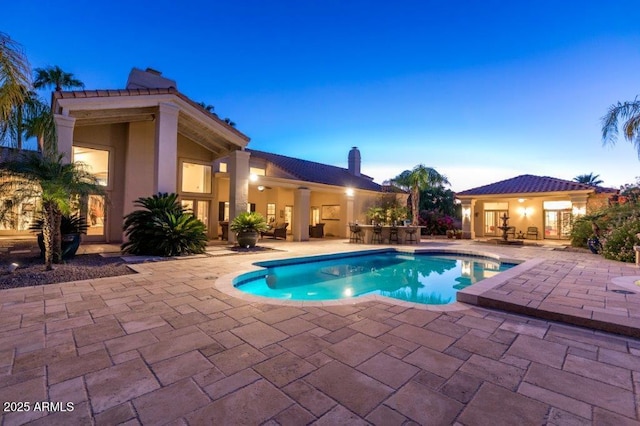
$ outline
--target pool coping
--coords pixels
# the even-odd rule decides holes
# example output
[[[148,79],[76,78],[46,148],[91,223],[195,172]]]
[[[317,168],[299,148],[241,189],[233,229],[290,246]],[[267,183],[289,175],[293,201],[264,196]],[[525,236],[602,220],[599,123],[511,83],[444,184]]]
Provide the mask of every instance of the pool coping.
[[[238,271],[220,276],[214,283],[216,289],[228,295],[247,301],[257,303],[267,303],[276,305],[298,307],[312,307],[352,305],[375,301],[389,303],[404,307],[439,312],[447,312],[467,310],[471,307],[464,303],[477,304],[478,295],[503,283],[507,280],[532,268],[544,260],[538,259],[525,261],[518,259],[502,256],[488,251],[460,248],[437,248],[389,247],[380,249],[360,249],[332,254],[325,254],[299,257],[293,256],[263,261],[251,261],[240,264]],[[360,296],[346,299],[319,301],[301,301],[277,299],[252,295],[237,289],[233,283],[234,279],[245,274],[264,271],[264,267],[255,265],[257,263],[266,264],[280,262],[288,262],[295,263],[295,259],[308,258],[316,258],[321,259],[345,257],[356,253],[369,254],[390,251],[413,254],[418,253],[440,253],[450,255],[461,255],[492,259],[504,263],[514,263],[518,265],[494,276],[475,283],[463,290],[457,292],[457,295],[484,284],[478,293],[471,291],[461,299],[458,295],[456,302],[444,305],[434,305],[408,302],[393,298],[379,295]],[[516,274],[508,274],[515,269],[517,270]]]

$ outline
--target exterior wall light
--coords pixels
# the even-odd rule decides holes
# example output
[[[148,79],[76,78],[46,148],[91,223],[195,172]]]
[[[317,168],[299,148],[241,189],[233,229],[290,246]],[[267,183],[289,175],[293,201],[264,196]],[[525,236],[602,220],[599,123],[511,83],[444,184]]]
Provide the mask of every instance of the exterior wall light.
[[[462,213],[464,218],[468,220],[470,217],[471,209],[468,207],[466,207],[462,209]]]
[[[355,191],[354,190],[353,188],[347,188],[345,192],[347,196],[351,197],[354,196]]]
[[[258,191],[263,192],[265,189],[266,188],[262,185],[260,185],[257,187]]]
[[[257,175],[252,173],[253,174],[250,174],[249,178],[251,182],[256,182],[258,180],[258,176]]]

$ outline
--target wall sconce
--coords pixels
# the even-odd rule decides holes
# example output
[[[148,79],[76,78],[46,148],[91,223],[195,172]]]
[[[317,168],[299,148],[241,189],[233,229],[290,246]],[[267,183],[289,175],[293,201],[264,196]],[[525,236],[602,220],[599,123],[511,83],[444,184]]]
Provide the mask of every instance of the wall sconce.
[[[249,180],[252,182],[256,182],[258,180],[258,176],[257,175],[252,173],[251,175],[250,173]]]
[[[469,220],[470,218],[471,209],[467,207],[466,207],[462,209],[463,218]]]
[[[518,211],[520,214],[522,216],[526,218],[531,212],[531,208],[527,207],[522,207],[518,209]]]
[[[354,192],[355,193],[353,188],[347,188],[345,192],[347,196],[351,197],[354,196]]]
[[[265,189],[266,188],[262,185],[260,185],[257,187],[258,191],[263,192]]]
[[[573,207],[572,211],[573,215],[578,216],[582,216],[586,214],[586,208],[584,207]]]

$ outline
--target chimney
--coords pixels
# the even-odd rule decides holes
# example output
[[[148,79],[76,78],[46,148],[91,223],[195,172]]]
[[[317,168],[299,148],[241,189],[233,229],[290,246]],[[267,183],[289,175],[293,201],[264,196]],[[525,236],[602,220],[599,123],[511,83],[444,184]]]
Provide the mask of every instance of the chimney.
[[[175,81],[162,76],[160,71],[150,68],[144,70],[133,68],[129,75],[126,87],[128,89],[149,89],[160,88],[164,89],[173,88],[177,89],[177,85]]]
[[[357,147],[353,147],[349,152],[348,157],[348,168],[349,172],[355,176],[360,176],[361,162],[361,157],[360,152]]]

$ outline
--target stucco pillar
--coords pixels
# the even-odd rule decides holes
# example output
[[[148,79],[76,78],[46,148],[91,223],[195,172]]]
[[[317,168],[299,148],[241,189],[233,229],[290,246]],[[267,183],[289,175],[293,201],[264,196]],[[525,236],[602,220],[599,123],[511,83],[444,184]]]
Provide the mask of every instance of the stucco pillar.
[[[154,172],[155,192],[162,192],[173,193],[177,192],[177,145],[178,123],[178,115],[179,109],[176,105],[168,103],[160,103],[158,106],[158,113],[156,117],[155,148],[155,163]]]
[[[344,234],[340,237],[349,237],[350,233],[349,224],[355,222],[354,215],[354,194],[346,194],[345,197],[345,213]]]
[[[300,188],[296,189],[294,193],[293,232],[293,241],[308,241],[309,237],[309,227],[310,205],[310,189],[301,186]]]
[[[475,214],[474,210],[475,204],[475,199],[469,200],[463,200],[461,205],[462,209],[462,230],[464,239],[475,239]]]
[[[229,220],[232,221],[239,214],[243,212],[247,212],[249,188],[249,164],[250,152],[237,150],[230,153],[228,164],[228,171],[230,179],[229,188]],[[230,231],[228,236],[228,240],[231,244],[236,242],[236,237],[234,233]]]
[[[57,146],[58,152],[64,154],[64,161],[68,163],[72,162],[72,152],[74,128],[76,119],[72,117],[59,114],[54,114],[54,118],[57,138]]]

